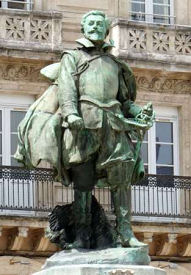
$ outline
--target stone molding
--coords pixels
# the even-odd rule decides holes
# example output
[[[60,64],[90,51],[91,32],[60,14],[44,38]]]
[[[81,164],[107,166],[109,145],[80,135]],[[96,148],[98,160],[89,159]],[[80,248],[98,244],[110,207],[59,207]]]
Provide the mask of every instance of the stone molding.
[[[1,216],[2,224],[0,230],[1,233],[0,238],[0,254],[8,255],[31,255],[35,256],[41,255],[48,256],[59,250],[56,246],[49,241],[45,235],[45,230],[48,225],[47,218],[37,218],[9,217],[5,217]],[[149,248],[149,255],[155,257],[155,259],[163,257],[167,259],[173,257],[191,257],[191,229],[189,224],[178,224],[174,225],[173,223],[166,224],[139,222],[133,222],[133,229],[138,239],[148,244]]]

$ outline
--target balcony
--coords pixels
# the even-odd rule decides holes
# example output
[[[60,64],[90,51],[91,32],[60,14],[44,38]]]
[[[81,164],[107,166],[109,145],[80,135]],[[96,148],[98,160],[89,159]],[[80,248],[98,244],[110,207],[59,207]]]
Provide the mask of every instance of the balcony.
[[[1,214],[22,215],[26,210],[27,216],[46,216],[55,206],[59,204],[61,205],[71,203],[74,198],[73,190],[72,187],[66,187],[57,182],[54,182],[54,174],[52,169],[44,169],[28,170],[24,168],[5,166],[0,166],[0,206]],[[191,177],[185,177],[166,175],[147,175],[142,181],[137,184],[132,186],[131,194],[132,214],[134,218],[139,217],[157,217],[166,218],[175,220],[178,222],[186,221],[191,224]],[[97,199],[107,213],[111,214],[113,210],[112,198],[109,187],[100,188],[96,187],[93,191],[93,194]]]
[[[0,48],[7,49],[11,49],[31,51],[40,51],[59,52],[63,48],[61,42],[61,25],[62,13],[58,12],[45,12],[31,11],[4,9],[0,9]]]
[[[73,201],[73,191],[71,186],[67,188],[54,181],[54,175],[52,170],[48,169],[44,169],[28,170],[24,168],[0,166],[0,213],[1,217],[0,226],[0,253],[12,255],[41,255],[48,256],[59,249],[47,239],[45,235],[46,228],[48,224],[47,218],[48,214],[56,205],[69,203]],[[133,229],[138,239],[142,240],[149,245],[150,256],[154,259],[164,258],[166,259],[191,256],[191,230],[190,226],[191,220],[191,177],[183,177],[163,175],[147,175],[143,181],[136,185],[133,185],[131,190],[132,200],[132,219]],[[103,188],[94,188],[93,193],[107,213],[109,219],[114,222],[112,199],[109,187]]]
[[[191,32],[189,26],[167,25],[129,21],[124,19],[117,19],[113,21],[112,28],[111,37],[115,42],[116,47],[113,51],[114,54],[122,58],[128,59],[128,60],[149,62],[165,64],[176,65],[181,65],[190,66],[191,58]]]

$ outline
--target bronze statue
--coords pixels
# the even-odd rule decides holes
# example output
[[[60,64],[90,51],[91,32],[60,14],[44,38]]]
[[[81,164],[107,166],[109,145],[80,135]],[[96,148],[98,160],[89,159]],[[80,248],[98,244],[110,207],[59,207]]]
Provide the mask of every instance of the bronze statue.
[[[108,43],[104,41],[109,32],[110,21],[102,11],[92,11],[84,15],[81,24],[84,37],[76,41],[79,46],[75,49],[63,52],[61,62],[42,69],[41,73],[52,80],[53,84],[49,88],[30,108],[25,118],[19,126],[19,143],[16,158],[30,167],[36,167],[41,159],[50,162],[57,171],[58,176],[66,186],[72,181],[74,185],[74,202],[72,206],[75,232],[72,243],[66,247],[71,248],[92,248],[91,242],[92,234],[92,190],[96,185],[98,179],[105,178],[112,194],[116,219],[115,239],[112,246],[135,247],[144,246],[144,244],[138,241],[132,231],[130,219],[130,193],[131,183],[139,181],[144,175],[144,166],[139,155],[141,143],[145,133],[153,125],[154,115],[151,103],[142,108],[135,104],[136,94],[136,85],[133,73],[126,62],[120,60],[108,52],[113,46],[113,42]],[[131,140],[136,140],[135,145]]]

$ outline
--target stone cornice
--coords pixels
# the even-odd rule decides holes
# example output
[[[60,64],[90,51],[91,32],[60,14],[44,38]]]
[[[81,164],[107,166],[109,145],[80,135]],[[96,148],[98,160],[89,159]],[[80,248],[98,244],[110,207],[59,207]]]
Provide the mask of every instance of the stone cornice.
[[[35,10],[31,11],[24,10],[6,9],[2,9],[1,7],[0,12],[0,16],[4,15],[15,16],[29,16],[30,14],[30,17],[36,16],[44,18],[61,19],[63,17],[63,13],[58,11],[39,11]]]
[[[46,217],[37,218],[35,217],[32,218],[14,217],[7,216],[3,218],[3,222],[0,228],[0,255],[15,255],[48,256],[59,250],[54,244],[50,242],[45,233],[48,225],[48,221]],[[155,257],[155,259],[159,259],[165,256],[167,260],[172,257],[183,257],[181,258],[191,257],[191,231],[190,226],[181,224],[166,224],[164,225],[156,223],[150,224],[143,222],[133,222],[133,229],[137,238],[140,240],[145,242],[149,247],[149,253],[151,257]]]

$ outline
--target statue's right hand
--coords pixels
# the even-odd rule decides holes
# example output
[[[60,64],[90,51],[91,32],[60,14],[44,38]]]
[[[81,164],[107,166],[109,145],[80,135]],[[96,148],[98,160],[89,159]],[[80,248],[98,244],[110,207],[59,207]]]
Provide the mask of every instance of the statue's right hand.
[[[84,128],[84,126],[83,119],[80,117],[76,115],[72,115],[74,114],[70,115],[67,117],[67,121],[69,125],[69,128],[76,130],[79,130]]]

